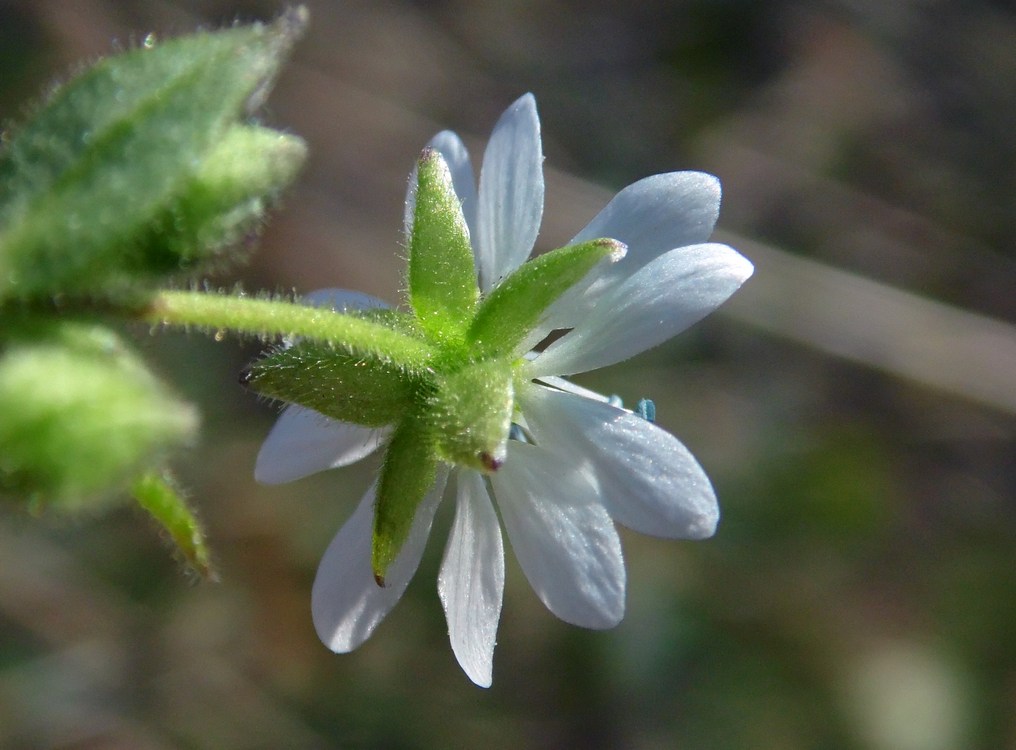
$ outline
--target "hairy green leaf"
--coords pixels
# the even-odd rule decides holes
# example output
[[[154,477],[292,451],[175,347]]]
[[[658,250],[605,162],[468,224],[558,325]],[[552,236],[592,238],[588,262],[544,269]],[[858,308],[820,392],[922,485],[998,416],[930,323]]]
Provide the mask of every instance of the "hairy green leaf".
[[[165,474],[146,473],[133,483],[131,491],[136,501],[159,525],[167,534],[171,542],[189,568],[205,579],[216,579],[216,574],[212,567],[210,552],[206,540],[204,530],[199,520],[169,476]]]
[[[154,220],[145,236],[139,240],[137,254],[126,260],[144,263],[137,270],[142,272],[163,270],[169,273],[195,265],[220,249],[233,246],[260,228],[267,208],[283,188],[291,182],[305,159],[307,147],[301,139],[266,128],[256,126],[236,125],[231,127],[204,160],[198,171],[181,190],[175,201]]]

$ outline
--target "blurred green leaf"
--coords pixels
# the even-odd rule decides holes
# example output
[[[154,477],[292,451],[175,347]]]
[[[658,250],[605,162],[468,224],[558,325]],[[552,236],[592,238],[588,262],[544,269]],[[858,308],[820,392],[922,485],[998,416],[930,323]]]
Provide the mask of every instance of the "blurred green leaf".
[[[260,228],[266,210],[282,189],[292,181],[305,159],[306,147],[302,139],[266,128],[255,126],[233,125],[215,146],[169,208],[151,224],[146,237],[140,240],[136,257],[143,265],[138,271],[163,270],[170,273],[198,263],[221,249],[233,246]]]

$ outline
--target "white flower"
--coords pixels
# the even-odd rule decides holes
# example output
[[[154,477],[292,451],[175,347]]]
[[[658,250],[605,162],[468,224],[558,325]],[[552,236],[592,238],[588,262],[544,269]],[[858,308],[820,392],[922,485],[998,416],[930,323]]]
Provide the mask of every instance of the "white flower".
[[[593,274],[593,278],[552,305],[541,327],[518,353],[528,380],[514,395],[531,442],[510,440],[504,466],[488,476],[466,468],[440,467],[434,488],[418,507],[411,532],[381,588],[375,582],[371,564],[373,486],[332,542],[319,566],[312,594],[313,619],[321,639],[335,652],[348,652],[365,641],[403,593],[419,563],[446,482],[453,474],[457,507],[438,580],[438,590],[447,618],[452,649],[465,672],[478,685],[489,686],[504,583],[504,549],[493,497],[524,573],[543,603],[562,620],[588,628],[610,628],[622,620],[625,603],[625,571],[615,521],[640,532],[664,537],[698,539],[712,535],[718,519],[718,505],[709,479],[687,449],[667,431],[559,377],[614,364],[665,341],[718,307],[752,274],[752,264],[729,247],[707,242],[718,214],[720,191],[716,178],[692,171],[649,176],[620,192],[573,241],[610,237],[628,245],[627,257]],[[506,110],[495,127],[485,153],[477,190],[467,150],[454,132],[441,132],[428,144],[445,158],[470,231],[481,292],[486,293],[530,256],[541,221],[544,190],[539,122],[533,97],[527,93]],[[383,443],[386,433],[336,421],[299,406],[288,406],[257,456],[256,478],[277,484],[359,460]],[[308,301],[341,309],[385,304],[378,300],[344,290],[321,290]],[[553,329],[571,329],[542,352],[523,358],[529,347]]]

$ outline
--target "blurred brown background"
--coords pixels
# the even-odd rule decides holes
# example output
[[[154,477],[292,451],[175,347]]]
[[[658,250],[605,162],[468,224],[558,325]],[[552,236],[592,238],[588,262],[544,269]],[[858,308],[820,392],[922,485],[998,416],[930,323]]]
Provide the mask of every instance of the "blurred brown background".
[[[536,93],[542,119],[548,183],[542,250],[564,243],[620,188],[651,173],[694,168],[718,174],[726,190],[718,235],[756,262],[757,276],[719,313],[665,346],[580,382],[626,399],[655,398],[659,422],[686,441],[714,479],[725,516],[714,540],[675,544],[624,533],[629,572],[628,614],[617,630],[593,634],[564,625],[543,609],[512,560],[491,690],[474,688],[453,661],[434,584],[445,533],[437,528],[416,581],[374,637],[354,655],[334,656],[316,640],[309,614],[310,585],[319,556],[368,483],[377,461],[274,488],[255,485],[251,467],[275,412],[236,385],[235,373],[259,350],[251,343],[136,331],[137,343],[206,417],[202,441],[178,465],[209,528],[223,582],[191,585],[139,512],[73,521],[0,514],[0,748],[694,748],[931,750],[1016,748],[1016,94],[1016,16],[1007,2],[656,0],[645,2],[310,2],[311,25],[263,112],[264,120],[308,139],[310,166],[273,217],[251,262],[215,280],[283,291],[345,285],[397,301],[405,177],[419,148],[441,127],[460,131],[478,161],[487,133],[503,108],[526,90]],[[282,6],[269,2],[44,1],[0,3],[0,116],[16,120],[41,89],[85,61],[144,39],[275,15]]]

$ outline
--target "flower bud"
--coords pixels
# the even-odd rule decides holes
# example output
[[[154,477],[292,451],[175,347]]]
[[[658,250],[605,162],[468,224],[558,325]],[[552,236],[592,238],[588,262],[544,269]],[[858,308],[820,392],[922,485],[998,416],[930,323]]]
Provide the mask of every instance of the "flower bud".
[[[202,32],[105,58],[56,90],[29,121],[16,130],[0,154],[0,299],[35,300],[60,293],[90,295],[139,286],[205,257],[224,243],[234,240],[260,216],[265,202],[292,177],[304,154],[298,139],[241,126],[265,94],[282,61],[306,20],[306,12],[298,8],[271,25],[240,26],[214,33]]]
[[[99,325],[65,322],[33,324],[6,347],[0,359],[0,489],[5,495],[36,505],[51,505],[69,509],[94,508],[110,500],[141,472],[160,465],[167,451],[193,437],[198,421],[194,408],[173,398],[113,332]]]
[[[263,127],[236,125],[230,129],[201,163],[197,171],[181,190],[173,203],[153,224],[145,239],[140,242],[135,262],[141,271],[159,269],[171,272],[193,266],[217,255],[220,250],[238,245],[243,239],[260,228],[267,208],[293,179],[305,160],[307,147],[302,139]]]

